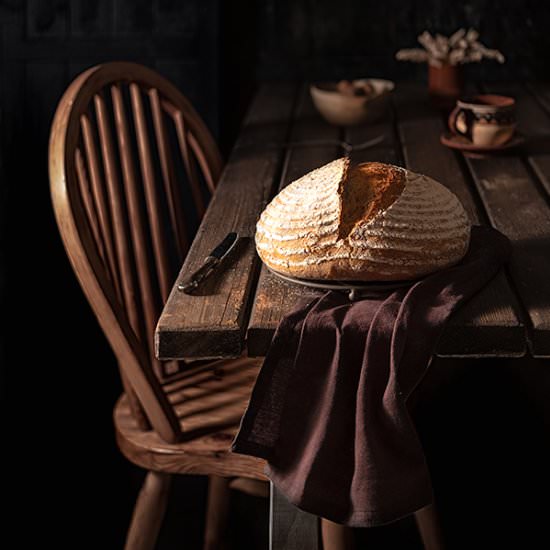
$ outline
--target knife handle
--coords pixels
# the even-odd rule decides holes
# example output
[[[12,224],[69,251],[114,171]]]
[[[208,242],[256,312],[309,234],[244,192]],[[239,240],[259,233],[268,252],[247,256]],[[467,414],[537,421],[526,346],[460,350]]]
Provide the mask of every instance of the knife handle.
[[[219,259],[213,256],[208,256],[205,260],[203,265],[190,276],[180,283],[178,285],[178,290],[191,295],[207,277],[212,273],[219,263]]]

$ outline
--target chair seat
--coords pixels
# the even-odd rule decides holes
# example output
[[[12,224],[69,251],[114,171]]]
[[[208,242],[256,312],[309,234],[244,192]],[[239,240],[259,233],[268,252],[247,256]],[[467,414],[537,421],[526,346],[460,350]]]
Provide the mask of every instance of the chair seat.
[[[117,442],[123,454],[133,463],[146,469],[169,473],[248,477],[255,479],[268,480],[264,473],[265,460],[230,452],[230,445],[239,428],[240,420],[248,404],[253,386],[261,365],[261,360],[244,358],[217,361],[199,366],[189,366],[177,379],[164,384],[163,388],[181,423],[183,434],[181,442],[174,444],[165,443],[153,430],[145,431],[139,428],[131,413],[127,398],[123,394],[115,406],[114,414]]]

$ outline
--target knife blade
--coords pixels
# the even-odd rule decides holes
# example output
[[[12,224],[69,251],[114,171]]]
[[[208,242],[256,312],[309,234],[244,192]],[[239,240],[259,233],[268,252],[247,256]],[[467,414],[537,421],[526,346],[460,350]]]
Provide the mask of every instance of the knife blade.
[[[205,259],[203,265],[177,285],[178,290],[190,295],[199,287],[201,283],[213,273],[223,260],[231,251],[235,246],[238,240],[238,234],[235,232],[230,232],[209,254]]]

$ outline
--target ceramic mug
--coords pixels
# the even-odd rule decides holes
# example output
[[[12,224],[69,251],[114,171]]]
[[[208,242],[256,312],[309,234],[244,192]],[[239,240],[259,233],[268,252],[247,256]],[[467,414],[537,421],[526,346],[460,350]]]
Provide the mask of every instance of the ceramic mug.
[[[475,145],[483,147],[498,147],[510,140],[514,134],[516,126],[515,113],[515,100],[511,97],[488,94],[483,95],[476,95],[466,99],[457,100],[455,108],[449,116],[448,125],[452,133],[466,137]]]

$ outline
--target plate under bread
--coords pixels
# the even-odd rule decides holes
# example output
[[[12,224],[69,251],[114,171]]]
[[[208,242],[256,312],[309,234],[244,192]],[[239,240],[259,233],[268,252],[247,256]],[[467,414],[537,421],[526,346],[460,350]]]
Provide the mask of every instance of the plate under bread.
[[[359,297],[365,297],[369,294],[384,291],[388,291],[412,285],[416,280],[390,281],[348,281],[300,278],[281,273],[271,268],[266,266],[271,273],[282,280],[292,283],[320,290],[337,290],[351,293],[349,298],[353,300]]]

